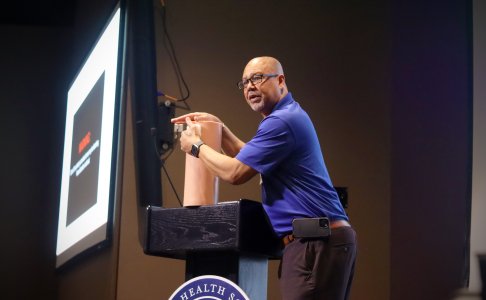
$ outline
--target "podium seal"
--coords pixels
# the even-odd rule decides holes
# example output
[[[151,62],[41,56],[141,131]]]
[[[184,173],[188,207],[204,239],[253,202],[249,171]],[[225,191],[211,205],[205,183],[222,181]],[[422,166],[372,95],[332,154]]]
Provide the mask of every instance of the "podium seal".
[[[169,300],[250,300],[243,290],[235,283],[223,277],[211,275],[204,275],[202,276],[196,277],[186,282],[182,285],[170,296]]]

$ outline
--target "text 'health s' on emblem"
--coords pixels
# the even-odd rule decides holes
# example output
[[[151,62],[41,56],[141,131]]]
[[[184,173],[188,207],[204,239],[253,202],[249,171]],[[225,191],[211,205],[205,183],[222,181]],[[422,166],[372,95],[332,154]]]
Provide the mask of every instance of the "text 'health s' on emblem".
[[[182,285],[170,296],[169,300],[243,300],[250,300],[244,291],[235,283],[223,277],[211,275],[205,275],[196,277],[186,282]]]

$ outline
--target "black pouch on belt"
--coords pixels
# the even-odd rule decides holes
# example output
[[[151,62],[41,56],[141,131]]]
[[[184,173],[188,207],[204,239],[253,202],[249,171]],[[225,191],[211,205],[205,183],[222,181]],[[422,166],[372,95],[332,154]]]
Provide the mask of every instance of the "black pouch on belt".
[[[292,223],[293,229],[293,233],[294,237],[299,238],[313,238],[326,237],[330,236],[331,232],[330,223],[328,218],[324,217],[318,218],[298,218],[293,220]]]

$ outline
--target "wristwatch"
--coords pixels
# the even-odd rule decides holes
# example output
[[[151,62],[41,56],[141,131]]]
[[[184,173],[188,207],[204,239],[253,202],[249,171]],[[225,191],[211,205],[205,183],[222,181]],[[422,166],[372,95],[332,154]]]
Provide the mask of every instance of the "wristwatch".
[[[198,141],[198,142],[192,145],[191,151],[191,155],[197,158],[199,157],[199,154],[200,148],[203,144],[204,146],[204,142],[201,140]]]

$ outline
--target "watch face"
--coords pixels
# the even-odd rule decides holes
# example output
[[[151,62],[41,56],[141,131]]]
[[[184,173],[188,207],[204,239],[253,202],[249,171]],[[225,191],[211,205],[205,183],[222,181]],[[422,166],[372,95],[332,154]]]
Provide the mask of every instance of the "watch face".
[[[192,145],[191,151],[191,155],[193,155],[193,156],[198,158],[199,154],[200,147],[204,144],[201,140],[196,143]]]
[[[191,154],[196,157],[197,157],[198,153],[198,146],[195,144],[193,144],[191,150]]]

